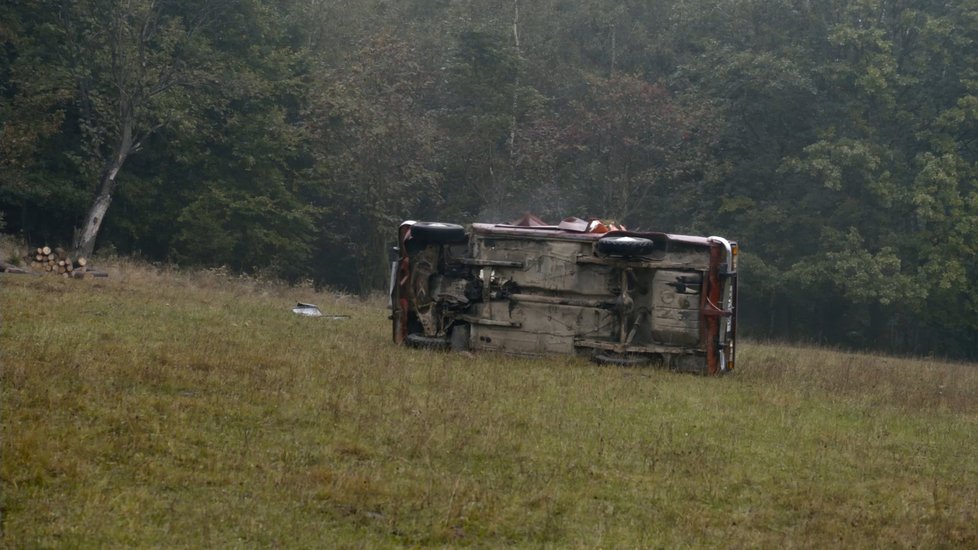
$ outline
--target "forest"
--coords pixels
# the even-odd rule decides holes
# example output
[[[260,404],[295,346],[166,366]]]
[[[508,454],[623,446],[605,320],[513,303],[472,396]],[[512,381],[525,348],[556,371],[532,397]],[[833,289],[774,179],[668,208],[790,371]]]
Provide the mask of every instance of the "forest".
[[[529,211],[552,222],[570,215],[614,220],[638,230],[724,235],[741,245],[741,330],[744,335],[909,354],[978,359],[978,298],[968,285],[978,274],[978,0],[311,0],[8,0],[0,5],[0,229],[35,246],[54,243],[90,253],[121,254],[182,266],[215,267],[366,294],[386,286],[388,252],[400,220],[508,222]]]

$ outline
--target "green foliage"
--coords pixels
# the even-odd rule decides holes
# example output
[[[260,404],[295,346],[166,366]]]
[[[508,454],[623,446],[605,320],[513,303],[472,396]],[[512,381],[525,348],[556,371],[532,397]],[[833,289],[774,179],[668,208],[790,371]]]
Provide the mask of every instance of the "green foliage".
[[[819,284],[829,283],[839,290],[844,298],[854,303],[876,302],[885,306],[898,301],[915,305],[923,303],[927,296],[927,289],[911,276],[902,272],[900,259],[892,246],[884,246],[874,253],[866,249],[864,240],[856,228],[852,227],[844,233],[827,228],[822,240],[826,243],[825,251],[819,256],[809,257],[793,266],[788,276],[801,285],[801,290],[815,290]]]
[[[175,221],[180,229],[174,239],[173,259],[182,263],[225,266],[239,272],[254,272],[262,268],[271,268],[274,272],[293,279],[301,274],[301,266],[310,261],[310,243],[314,230],[314,212],[310,207],[297,204],[285,194],[277,200],[269,196],[226,192],[217,188],[198,196],[196,200],[184,209]]]
[[[321,91],[312,95],[306,116],[309,120],[314,142],[312,153],[317,162],[313,171],[318,182],[309,186],[308,199],[321,208],[322,214],[318,225],[320,246],[341,254],[324,255],[312,264],[317,268],[335,267],[338,260],[345,260],[356,276],[356,288],[363,292],[384,286],[387,273],[387,250],[399,222],[426,207],[431,210],[440,206],[439,177],[430,160],[434,154],[435,124],[423,105],[433,82],[406,44],[389,35],[381,35],[369,40],[343,70],[324,74],[320,82]]]
[[[521,84],[519,75],[525,70],[519,54],[501,32],[462,31],[445,69],[444,106],[438,113],[438,122],[442,131],[440,145],[444,150],[440,157],[446,185],[470,216],[479,214],[485,219],[505,221],[519,212],[525,189],[517,176],[520,141],[519,126],[525,115],[536,107],[536,91]],[[459,190],[464,190],[465,197],[460,196]]]
[[[616,218],[643,229],[728,235],[743,246],[744,332],[921,352],[931,350],[978,357],[973,328],[978,306],[963,290],[978,274],[978,69],[978,6],[973,2],[826,1],[598,0],[449,2],[440,0],[264,3],[219,1],[153,2],[19,0],[0,7],[0,210],[9,230],[44,242],[65,243],[76,230],[98,185],[122,157],[117,189],[99,242],[156,259],[272,272],[366,292],[385,286],[387,250],[400,219],[508,221],[530,209],[552,221],[571,214]],[[292,260],[280,247],[296,246]]]
[[[684,187],[695,188],[701,167],[703,142],[698,143],[693,135],[699,126],[692,111],[679,104],[664,87],[634,76],[618,74],[610,78],[590,78],[587,95],[572,105],[572,113],[560,144],[561,179],[572,196],[582,202],[573,205],[584,215],[617,219],[633,225],[656,226],[669,219],[669,214],[657,211],[663,197],[675,197]]]

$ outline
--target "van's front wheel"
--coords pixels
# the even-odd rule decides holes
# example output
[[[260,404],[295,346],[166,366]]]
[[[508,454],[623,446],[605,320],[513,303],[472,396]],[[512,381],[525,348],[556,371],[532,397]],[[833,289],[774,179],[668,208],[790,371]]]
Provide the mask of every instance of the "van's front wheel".
[[[412,225],[410,230],[412,240],[425,244],[456,244],[465,241],[465,231],[463,226],[455,224],[436,222],[417,222]]]
[[[449,347],[450,342],[447,338],[433,337],[429,337],[419,333],[412,333],[407,335],[405,342],[410,346],[418,348],[437,349],[445,349]]]

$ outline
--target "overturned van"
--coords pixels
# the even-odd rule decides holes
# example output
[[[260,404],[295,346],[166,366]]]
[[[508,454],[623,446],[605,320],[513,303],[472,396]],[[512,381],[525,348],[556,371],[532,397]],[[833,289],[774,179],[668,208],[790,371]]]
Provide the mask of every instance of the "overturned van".
[[[734,369],[735,358],[737,283],[737,244],[724,238],[627,231],[613,224],[570,218],[552,226],[529,214],[513,224],[474,223],[469,226],[432,222],[406,221],[401,224],[391,267],[391,300],[394,343],[424,347],[442,347],[457,350],[486,350],[527,355],[584,354],[601,363],[627,365],[658,363],[677,370],[716,375]]]

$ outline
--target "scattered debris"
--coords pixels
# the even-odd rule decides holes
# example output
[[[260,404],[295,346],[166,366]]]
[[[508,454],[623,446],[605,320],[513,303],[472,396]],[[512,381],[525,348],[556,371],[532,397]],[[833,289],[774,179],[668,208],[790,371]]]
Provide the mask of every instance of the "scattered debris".
[[[305,303],[299,302],[292,310],[295,314],[303,316],[315,317],[319,317],[324,316],[320,309],[316,305]]]
[[[324,314],[317,305],[299,302],[292,308],[292,312],[300,316],[315,317],[324,317],[331,320],[339,320],[348,319],[349,315],[328,314]]]

